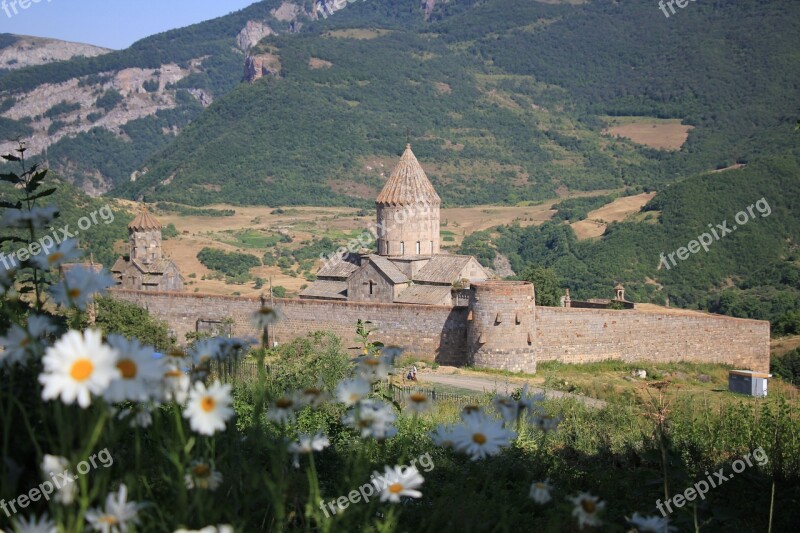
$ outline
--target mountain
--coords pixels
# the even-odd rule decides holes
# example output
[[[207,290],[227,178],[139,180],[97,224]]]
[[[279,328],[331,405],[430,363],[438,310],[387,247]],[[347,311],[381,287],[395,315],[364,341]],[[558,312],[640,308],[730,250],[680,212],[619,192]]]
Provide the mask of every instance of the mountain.
[[[0,34],[0,72],[21,69],[27,67],[67,60],[76,57],[93,57],[108,53],[112,50],[91,45],[38,37],[7,34]]]
[[[93,195],[107,192],[120,182],[129,180],[141,166],[216,99],[242,82],[246,53],[253,44],[267,34],[294,31],[301,25],[295,20],[302,15],[299,11],[282,9],[279,1],[265,1],[220,18],[145,38],[124,50],[112,51],[42,39],[4,34],[0,38],[0,58],[8,58],[0,68],[19,67],[0,74],[0,152],[9,153],[17,146],[16,139],[24,139],[29,154],[48,161],[50,168]],[[52,51],[60,47],[60,56]]]
[[[368,204],[385,178],[385,167],[403,148],[408,127],[418,156],[446,204],[512,203],[541,200],[562,192],[620,188],[658,188],[693,174],[792,152],[791,134],[798,112],[800,13],[789,0],[723,0],[699,5],[668,19],[648,1],[593,2],[578,5],[510,0],[437,3],[428,12],[421,2],[374,1],[349,4],[341,11],[305,25],[299,33],[266,36],[253,48],[255,83],[241,85],[219,99],[169,145],[145,163],[146,171],[134,182],[121,183],[114,195],[197,204],[224,202],[243,204]],[[603,135],[617,116],[663,118],[689,125],[688,141],[678,150],[659,150]]]

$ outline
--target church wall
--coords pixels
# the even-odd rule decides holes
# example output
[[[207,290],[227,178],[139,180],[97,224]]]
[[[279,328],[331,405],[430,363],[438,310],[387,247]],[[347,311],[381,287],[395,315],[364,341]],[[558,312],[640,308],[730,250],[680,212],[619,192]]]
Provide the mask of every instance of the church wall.
[[[422,205],[414,206],[387,206],[377,205],[377,216],[379,232],[378,247],[378,254],[391,256],[408,255],[431,255],[440,252],[440,220],[439,207]],[[416,251],[416,242],[420,242],[420,253]]]
[[[354,273],[348,280],[348,290],[347,294],[350,301],[367,302],[375,302],[390,303],[394,301],[395,293],[395,288],[392,284],[372,263],[368,263],[362,268]],[[370,293],[370,282],[372,282],[372,293]]]
[[[304,299],[274,299],[275,304],[282,312],[284,319],[271,329],[271,339],[283,344],[313,331],[325,330],[334,332],[341,338],[345,347],[354,346],[355,328],[358,320],[370,320],[376,331],[373,338],[389,345],[401,346],[420,359],[453,365],[464,364],[467,309],[444,306],[432,306],[347,302]],[[260,299],[182,293],[125,291],[116,289],[109,291],[112,297],[138,304],[147,309],[151,314],[168,322],[180,342],[184,341],[186,333],[196,332],[199,323],[220,322],[226,319],[233,319],[232,335],[256,338],[261,336],[252,323],[252,316],[261,306]]]
[[[514,349],[534,356],[523,365],[552,360],[568,363],[586,363],[612,359],[630,362],[667,362],[680,361],[722,363],[757,371],[769,371],[769,322],[706,315],[650,312],[537,307],[534,316],[523,317],[521,325],[516,325],[515,316],[508,314],[512,306],[515,313],[518,305],[498,297],[498,287],[491,298],[485,299],[481,316],[490,317],[482,322],[486,328],[500,327],[493,324],[499,310],[505,313],[512,322],[500,315],[510,329],[530,330],[533,339],[528,346],[527,335],[490,335],[483,347],[482,365],[506,369],[521,368],[514,358]],[[277,341],[283,343],[312,331],[329,330],[340,336],[346,346],[352,346],[357,319],[372,321],[377,330],[375,338],[387,343],[407,347],[411,353],[423,360],[435,360],[441,364],[462,365],[468,363],[467,335],[469,308],[293,299],[274,300],[287,318],[274,328]],[[179,293],[112,290],[111,296],[136,303],[168,322],[182,342],[187,332],[195,332],[200,320],[218,321],[233,318],[233,335],[257,337],[250,318],[261,304],[258,299]]]

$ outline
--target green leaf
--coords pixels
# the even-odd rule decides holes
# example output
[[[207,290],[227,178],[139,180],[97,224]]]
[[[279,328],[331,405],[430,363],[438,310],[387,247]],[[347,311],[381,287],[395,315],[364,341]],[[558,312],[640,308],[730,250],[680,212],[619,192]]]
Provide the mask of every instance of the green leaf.
[[[10,154],[8,154],[6,155],[0,156],[4,159],[8,161],[14,162],[18,162],[22,160],[18,157]]]
[[[35,195],[29,198],[29,200],[34,200],[46,197],[52,195],[56,190],[56,188],[50,188]]]

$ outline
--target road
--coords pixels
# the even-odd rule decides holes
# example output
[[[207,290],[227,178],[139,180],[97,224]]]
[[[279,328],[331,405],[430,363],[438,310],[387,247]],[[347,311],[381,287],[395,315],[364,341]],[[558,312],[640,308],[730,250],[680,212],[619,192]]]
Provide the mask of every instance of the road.
[[[453,374],[419,373],[418,378],[420,382],[432,382],[473,391],[510,393],[524,385],[524,383],[507,381],[499,377],[493,378],[470,375]],[[546,390],[529,384],[529,393],[544,393],[549,398],[560,398],[571,397],[590,407],[603,408],[607,405],[605,401],[571,393],[553,390]]]

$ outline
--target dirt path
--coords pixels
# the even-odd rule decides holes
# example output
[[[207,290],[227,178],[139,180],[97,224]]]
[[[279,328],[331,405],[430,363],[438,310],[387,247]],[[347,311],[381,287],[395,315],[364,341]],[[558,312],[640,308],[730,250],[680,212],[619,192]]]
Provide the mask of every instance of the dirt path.
[[[470,375],[454,374],[418,373],[419,382],[432,382],[464,389],[485,392],[498,392],[508,394],[524,385],[524,382],[510,381],[501,377],[493,378]],[[529,391],[533,393],[544,393],[549,398],[557,398],[572,397],[590,407],[603,408],[607,405],[605,401],[560,391],[546,390],[529,384]]]

